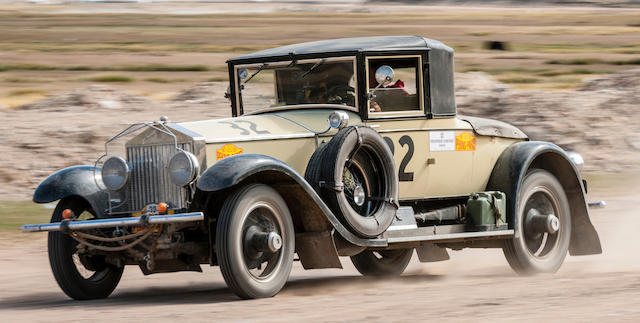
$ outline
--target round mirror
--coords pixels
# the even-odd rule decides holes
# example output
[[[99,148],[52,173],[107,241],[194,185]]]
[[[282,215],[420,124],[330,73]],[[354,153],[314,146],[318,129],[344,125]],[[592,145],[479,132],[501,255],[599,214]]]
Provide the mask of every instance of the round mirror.
[[[386,65],[382,65],[376,70],[375,75],[376,80],[378,84],[383,86],[389,84],[393,81],[395,76],[393,70],[390,66]]]
[[[246,68],[240,68],[242,69],[238,69],[238,75],[239,79],[246,79],[248,75],[248,72]]]

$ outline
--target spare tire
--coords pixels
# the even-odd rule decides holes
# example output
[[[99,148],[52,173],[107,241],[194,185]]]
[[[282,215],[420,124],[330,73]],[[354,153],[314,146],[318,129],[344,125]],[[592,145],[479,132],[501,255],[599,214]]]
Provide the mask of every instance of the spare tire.
[[[347,127],[342,129],[327,143],[321,145],[312,156],[307,167],[305,178],[314,188],[330,208],[347,228],[355,234],[367,238],[376,237],[385,231],[392,222],[398,208],[398,179],[392,153],[385,141],[375,130],[367,127]]]

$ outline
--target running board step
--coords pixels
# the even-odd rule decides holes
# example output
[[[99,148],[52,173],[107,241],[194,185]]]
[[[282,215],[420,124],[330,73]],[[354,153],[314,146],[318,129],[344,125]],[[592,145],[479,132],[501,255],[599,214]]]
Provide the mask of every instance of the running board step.
[[[383,234],[383,238],[390,244],[394,243],[427,241],[432,242],[449,242],[470,240],[495,239],[508,239],[514,237],[514,229],[488,231],[470,232],[465,231],[465,224],[458,225],[429,226],[403,230],[394,230],[388,231]]]

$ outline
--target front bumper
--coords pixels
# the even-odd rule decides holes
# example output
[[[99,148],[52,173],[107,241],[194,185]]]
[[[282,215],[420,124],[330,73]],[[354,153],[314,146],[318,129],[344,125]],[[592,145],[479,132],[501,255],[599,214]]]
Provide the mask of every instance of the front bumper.
[[[145,226],[159,224],[163,224],[187,222],[192,222],[204,220],[204,214],[201,212],[186,213],[167,215],[150,215],[148,214],[136,217],[117,218],[113,218],[79,221],[65,220],[59,222],[40,224],[29,224],[21,226],[22,232],[29,232],[68,231],[88,229],[105,228],[131,226]]]

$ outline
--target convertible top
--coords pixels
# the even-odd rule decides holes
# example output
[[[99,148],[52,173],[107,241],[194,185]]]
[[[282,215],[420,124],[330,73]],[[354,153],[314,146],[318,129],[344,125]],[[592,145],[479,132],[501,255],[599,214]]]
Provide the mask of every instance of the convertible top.
[[[418,36],[377,36],[375,37],[366,37],[335,39],[301,43],[278,47],[264,50],[233,58],[227,61],[230,63],[235,63],[257,59],[272,58],[285,58],[293,56],[308,55],[310,56],[319,54],[336,53],[347,55],[355,54],[360,52],[383,51],[424,50],[439,51],[444,51],[452,54],[453,50],[439,41]]]
[[[370,37],[347,38],[309,42],[289,45],[268,49],[237,57],[227,60],[231,79],[233,79],[234,65],[276,62],[318,58],[364,55],[389,55],[422,54],[428,57],[428,78],[425,82],[428,99],[426,110],[430,115],[438,117],[447,116],[454,116],[456,112],[454,89],[454,78],[453,49],[439,41],[419,36],[376,36]],[[231,85],[231,93],[235,93],[233,81]],[[363,63],[359,63],[359,69],[365,68]],[[365,107],[361,106],[359,111],[366,111]]]

